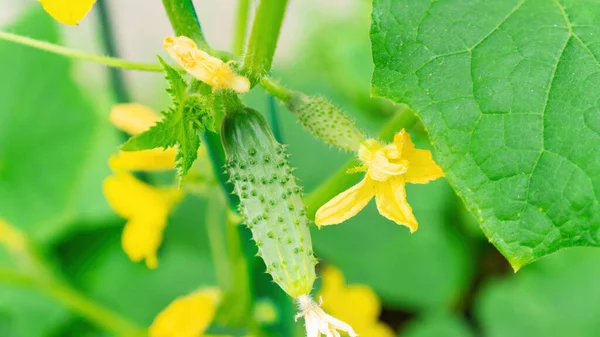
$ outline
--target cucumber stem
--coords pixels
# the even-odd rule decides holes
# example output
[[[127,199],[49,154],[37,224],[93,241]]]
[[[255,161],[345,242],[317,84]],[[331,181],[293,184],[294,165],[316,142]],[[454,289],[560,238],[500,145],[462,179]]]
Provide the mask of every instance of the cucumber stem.
[[[277,44],[287,4],[287,0],[261,0],[258,6],[248,44],[245,53],[243,70],[250,79],[252,85],[257,84],[261,78],[267,75],[271,68],[273,59]]]
[[[239,56],[243,52],[247,31],[250,4],[250,0],[239,0],[238,3],[236,23],[235,33],[234,38],[233,51],[236,56]]]

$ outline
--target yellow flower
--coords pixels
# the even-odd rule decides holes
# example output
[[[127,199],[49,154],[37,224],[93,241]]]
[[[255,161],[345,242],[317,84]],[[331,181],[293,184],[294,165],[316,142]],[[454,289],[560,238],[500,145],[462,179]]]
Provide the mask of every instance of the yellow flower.
[[[50,14],[53,18],[62,23],[70,25],[77,25],[79,21],[83,19],[88,12],[90,11],[96,0],[39,0],[46,12]]]
[[[323,298],[323,308],[332,315],[350,324],[360,336],[377,337],[392,337],[396,335],[391,328],[378,320],[381,310],[381,304],[375,292],[370,288],[364,285],[346,285],[341,271],[331,266],[327,266],[323,269],[322,276],[323,284],[319,295]]]
[[[164,39],[164,48],[174,60],[190,74],[197,79],[210,85],[216,89],[230,89],[242,93],[250,90],[250,84],[247,78],[235,74],[230,67],[231,61],[225,63],[218,58],[212,56],[205,52],[198,49],[196,44],[190,39],[184,36],[169,36]]]
[[[109,160],[110,167],[115,171],[148,170],[172,170],[175,166],[176,149],[173,147],[165,150],[160,148],[138,151],[119,151],[118,155],[112,156]],[[111,109],[110,120],[116,127],[132,135],[138,134],[148,129],[161,119],[150,109],[143,105],[135,103],[128,104],[117,104]]]
[[[406,198],[405,183],[424,184],[443,176],[442,169],[433,161],[430,150],[415,149],[408,133],[403,129],[394,138],[394,143],[385,146],[373,139],[367,140],[360,148],[358,155],[363,164],[358,170],[366,172],[364,179],[354,186],[338,195],[324,205],[317,211],[315,221],[318,226],[337,224],[342,222],[355,215],[366,206],[375,195],[378,210],[380,214],[397,223],[409,227],[412,233],[417,230],[418,225]]]
[[[211,288],[205,288],[179,298],[174,301],[160,313],[156,317],[149,330],[149,337],[197,337],[204,336],[203,334],[209,326],[215,315],[219,302],[220,295],[217,289]]]
[[[147,266],[154,269],[157,265],[157,251],[161,243],[168,216],[174,207],[183,198],[183,192],[176,188],[157,188],[142,182],[129,173],[122,172],[105,179],[103,187],[104,193],[109,203],[116,213],[128,220],[122,235],[122,247],[132,261],[138,262],[145,258]]]

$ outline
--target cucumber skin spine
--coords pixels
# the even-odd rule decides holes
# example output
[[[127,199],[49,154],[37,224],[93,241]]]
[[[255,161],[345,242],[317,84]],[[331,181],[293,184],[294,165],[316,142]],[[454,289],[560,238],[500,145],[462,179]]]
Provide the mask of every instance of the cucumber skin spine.
[[[244,223],[250,228],[260,256],[262,257],[267,267],[267,272],[272,275],[273,279],[286,293],[295,298],[310,293],[316,278],[315,271],[316,259],[313,254],[310,233],[301,191],[297,184],[288,163],[284,147],[275,140],[269,127],[261,115],[253,109],[240,107],[228,112],[223,120],[221,137],[227,160],[226,165],[234,185],[234,190],[240,199],[239,210],[244,219]]]

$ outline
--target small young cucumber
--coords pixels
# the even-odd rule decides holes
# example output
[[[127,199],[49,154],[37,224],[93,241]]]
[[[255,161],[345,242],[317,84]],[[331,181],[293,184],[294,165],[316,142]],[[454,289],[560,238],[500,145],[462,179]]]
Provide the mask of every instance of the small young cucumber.
[[[315,270],[316,260],[313,254],[310,234],[301,191],[296,182],[288,163],[284,147],[275,140],[270,129],[261,115],[251,108],[238,107],[227,112],[222,124],[221,138],[227,159],[226,165],[234,185],[234,190],[241,200],[239,210],[244,219],[245,224],[251,229],[258,251],[274,280],[286,293],[295,298],[299,296],[309,294],[315,280]]]
[[[358,151],[360,144],[366,140],[365,134],[355,125],[354,121],[341,110],[325,99],[321,97],[308,96],[299,92],[293,92],[291,99],[287,103],[287,108],[296,115],[304,128],[328,145],[335,146],[345,151]]]

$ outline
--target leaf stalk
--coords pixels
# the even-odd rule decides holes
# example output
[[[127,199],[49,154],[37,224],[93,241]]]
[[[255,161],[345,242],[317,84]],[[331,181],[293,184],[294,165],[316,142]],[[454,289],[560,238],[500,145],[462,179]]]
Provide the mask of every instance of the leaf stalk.
[[[252,85],[257,84],[262,77],[266,76],[271,69],[272,63],[276,48],[287,5],[287,0],[261,0],[258,6],[251,33],[244,57],[244,62],[243,71],[250,79]]]

